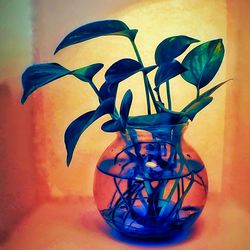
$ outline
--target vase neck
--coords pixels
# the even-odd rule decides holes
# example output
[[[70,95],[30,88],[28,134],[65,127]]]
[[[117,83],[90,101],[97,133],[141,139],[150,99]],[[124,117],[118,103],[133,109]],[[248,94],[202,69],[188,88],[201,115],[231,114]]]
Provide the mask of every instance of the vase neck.
[[[145,142],[162,142],[174,144],[181,141],[182,137],[183,134],[187,126],[187,124],[179,124],[177,125],[164,125],[155,127],[147,126],[139,128],[137,127],[130,127],[127,129],[127,133],[121,134],[119,135],[122,137],[127,141],[131,141],[132,143]]]

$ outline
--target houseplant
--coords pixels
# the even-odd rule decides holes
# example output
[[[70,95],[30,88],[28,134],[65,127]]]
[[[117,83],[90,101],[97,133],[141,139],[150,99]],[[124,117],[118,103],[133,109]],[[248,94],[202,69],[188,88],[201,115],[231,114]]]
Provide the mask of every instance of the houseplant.
[[[27,68],[22,76],[23,92],[22,103],[24,103],[29,95],[41,87],[57,79],[70,74],[89,85],[98,98],[99,104],[97,108],[82,115],[70,124],[65,133],[65,143],[67,151],[67,165],[70,164],[75,147],[82,133],[94,122],[102,116],[109,115],[111,119],[102,125],[102,130],[106,132],[117,132],[117,138],[105,151],[98,162],[97,167],[94,188],[94,194],[98,208],[106,222],[113,228],[130,236],[144,238],[152,238],[171,237],[189,228],[199,216],[205,204],[207,192],[207,177],[204,165],[196,151],[184,141],[182,135],[188,124],[189,120],[193,120],[196,114],[209,104],[213,100],[212,93],[222,86],[226,81],[215,86],[206,91],[201,91],[213,78],[217,72],[222,62],[224,54],[224,47],[221,39],[213,40],[200,44],[194,48],[186,55],[181,64],[176,58],[188,49],[190,45],[200,42],[196,39],[182,35],[167,38],[158,45],[155,52],[155,65],[145,67],[141,58],[135,42],[137,30],[128,28],[126,24],[118,20],[103,20],[84,25],[69,33],[56,48],[55,53],[66,47],[101,36],[114,35],[122,36],[130,40],[137,59],[126,58],[119,60],[110,66],[105,73],[105,82],[98,88],[92,79],[102,68],[104,64],[98,63],[73,70],[69,70],[56,63],[35,64]],[[138,116],[129,116],[130,109],[133,97],[131,90],[127,90],[121,101],[119,112],[116,106],[116,97],[119,84],[140,71],[143,75],[145,92],[146,96],[147,114],[138,114]],[[196,88],[196,97],[180,111],[173,111],[170,87],[170,80],[180,74],[184,80]],[[166,85],[167,106],[163,101],[159,88]],[[156,71],[153,86],[146,74],[154,70]]]

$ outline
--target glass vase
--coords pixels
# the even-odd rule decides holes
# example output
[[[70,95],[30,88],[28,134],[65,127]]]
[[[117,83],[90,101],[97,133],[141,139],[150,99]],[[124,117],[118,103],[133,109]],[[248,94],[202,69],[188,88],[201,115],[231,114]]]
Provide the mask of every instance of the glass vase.
[[[197,219],[201,213],[206,201],[208,186],[207,174],[202,160],[193,148],[184,141],[183,134],[188,124],[179,124],[177,125],[163,125],[155,127],[150,126],[134,127],[128,127],[127,133],[118,133],[116,138],[110,146],[103,153],[97,165],[95,174],[94,191],[94,196],[98,209],[105,220],[112,228],[126,235],[139,238],[171,238],[188,230]]]

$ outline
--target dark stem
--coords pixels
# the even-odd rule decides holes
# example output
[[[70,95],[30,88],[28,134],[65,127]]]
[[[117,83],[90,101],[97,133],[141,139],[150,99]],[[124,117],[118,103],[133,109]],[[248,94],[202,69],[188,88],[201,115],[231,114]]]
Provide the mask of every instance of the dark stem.
[[[117,185],[116,178],[114,178],[114,182],[116,187],[116,191],[114,192],[118,192],[120,195],[120,197],[116,202],[112,208],[111,206],[112,212],[112,220],[115,221],[114,218],[117,207],[118,209],[124,202],[128,209],[128,211],[131,211],[133,205],[134,204],[130,202],[130,204],[127,203],[126,200],[129,199],[132,201],[133,201],[132,196],[128,198],[127,196],[132,193],[137,192],[137,189],[140,188],[141,184],[142,183],[135,183],[131,189],[132,190],[127,189],[124,193],[122,193],[119,187],[119,185]],[[120,183],[122,180],[123,179],[120,179]]]
[[[175,180],[175,182],[171,189],[170,194],[169,192],[167,199],[166,197],[165,203],[162,207],[161,212],[160,210],[160,215],[163,215],[166,208],[168,204],[171,200],[174,193],[177,187],[178,189],[179,185],[180,178],[177,177]],[[180,163],[181,165],[179,170],[177,174],[177,176],[180,176],[182,172],[185,165],[182,155],[179,142],[176,144],[176,148],[171,144],[171,154],[175,155],[177,152],[180,158]],[[176,156],[174,158],[175,162],[176,160]],[[170,154],[170,160],[172,157]],[[174,150],[174,154],[173,154],[173,150]]]
[[[200,180],[201,181],[205,191],[207,193],[208,188],[206,184],[204,182],[202,177],[198,174],[197,175],[197,176]]]
[[[160,103],[161,102],[163,104],[160,94],[159,89],[157,91],[156,89],[157,97]]]
[[[116,178],[114,178],[114,184],[115,182],[116,189],[120,195],[120,197],[124,203],[125,204],[126,204],[128,208],[130,207],[123,195],[117,183]],[[128,191],[130,191],[129,189]]]
[[[184,179],[182,177],[181,182],[181,192],[183,195],[184,189]]]
[[[123,224],[124,224],[130,212],[132,212],[132,207],[133,207],[138,195],[140,194],[144,187],[142,187],[144,186],[140,187],[141,184],[139,184],[138,189],[139,187],[138,191],[137,188],[134,192],[135,194],[133,199],[131,196],[131,204],[123,220]],[[143,203],[141,199],[142,205]]]
[[[99,92],[93,81],[89,81],[89,83],[92,88],[98,97],[100,98]]]
[[[168,109],[171,110],[172,110],[172,106],[171,97],[170,88],[169,81],[166,81],[166,89],[167,95],[168,105]]]
[[[148,85],[146,81],[144,72],[143,71],[144,83],[146,98],[147,108],[148,114],[151,114],[151,109],[150,102]],[[142,64],[141,56],[140,55],[136,45],[134,41],[132,39],[131,41],[132,45],[135,52],[137,58],[140,63]]]
[[[177,211],[175,210],[179,210],[181,207],[185,197],[189,191],[193,184],[194,180],[194,173],[192,172],[191,171],[190,176],[191,174],[190,181],[187,187],[182,194],[181,198],[179,199],[178,200],[175,205],[172,209],[168,216],[169,218]]]
[[[149,95],[151,96],[155,109],[157,113],[159,112],[159,108],[158,108],[156,100],[152,89],[148,78],[146,73],[144,72],[143,71],[144,84],[145,88],[146,98],[148,114],[151,114],[151,109]],[[137,59],[142,65],[143,67],[143,63],[140,54],[136,45],[134,41],[132,40],[131,39],[131,43],[135,52]]]
[[[112,208],[113,203],[116,195],[118,191],[119,190],[116,190],[113,195],[110,202],[109,208]],[[122,179],[120,179],[118,185],[120,185]]]
[[[196,99],[199,99],[200,93],[200,88],[199,87],[195,88],[197,89],[197,92]]]

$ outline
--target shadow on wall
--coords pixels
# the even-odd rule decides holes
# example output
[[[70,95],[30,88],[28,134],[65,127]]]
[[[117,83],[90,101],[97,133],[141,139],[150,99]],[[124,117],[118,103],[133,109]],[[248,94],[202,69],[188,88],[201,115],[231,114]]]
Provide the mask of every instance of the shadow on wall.
[[[32,152],[32,130],[29,124],[31,124],[30,120],[31,118],[30,110],[24,108],[20,105],[19,96],[17,95],[12,95],[11,86],[20,80],[17,79],[12,79],[4,82],[0,82],[0,153],[1,160],[0,167],[0,195],[1,199],[0,206],[0,244],[4,242],[9,236],[12,229],[21,218],[28,213],[43,200],[49,195],[45,184],[39,176],[39,172],[33,164],[31,152]]]

